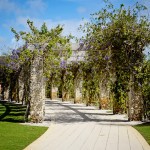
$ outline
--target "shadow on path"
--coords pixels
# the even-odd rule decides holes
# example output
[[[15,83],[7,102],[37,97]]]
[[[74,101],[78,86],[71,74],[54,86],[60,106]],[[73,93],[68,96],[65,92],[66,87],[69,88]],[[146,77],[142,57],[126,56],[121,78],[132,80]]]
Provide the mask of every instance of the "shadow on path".
[[[47,109],[50,105],[50,110],[54,110],[55,111],[47,114],[54,117],[52,120],[57,123],[70,123],[87,122],[121,122],[130,122],[127,119],[122,117],[121,119],[116,117],[116,118],[114,117],[115,115],[111,113],[102,112],[104,113],[96,112],[94,112],[94,110],[96,111],[97,109],[85,107],[83,105],[77,104],[72,104],[65,102],[63,103],[56,100],[51,100],[53,101],[46,101],[45,103],[47,107]],[[84,112],[85,110],[87,112]],[[81,111],[79,111],[80,109]],[[89,109],[89,113],[88,111]],[[81,112],[82,110],[83,112]]]

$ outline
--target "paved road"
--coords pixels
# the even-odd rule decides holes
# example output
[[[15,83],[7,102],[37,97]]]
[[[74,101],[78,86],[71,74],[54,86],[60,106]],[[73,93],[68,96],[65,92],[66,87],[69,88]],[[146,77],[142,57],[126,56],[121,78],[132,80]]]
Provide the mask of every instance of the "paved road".
[[[130,126],[131,123],[127,121],[126,115],[113,115],[110,111],[98,110],[94,107],[87,107],[82,104],[74,104],[67,102],[63,103],[57,100],[49,101],[51,100],[46,100],[45,105],[45,122],[49,122],[51,120],[50,126],[46,133],[44,134],[37,140],[28,146],[25,150],[150,150],[150,147],[139,133],[135,129]]]

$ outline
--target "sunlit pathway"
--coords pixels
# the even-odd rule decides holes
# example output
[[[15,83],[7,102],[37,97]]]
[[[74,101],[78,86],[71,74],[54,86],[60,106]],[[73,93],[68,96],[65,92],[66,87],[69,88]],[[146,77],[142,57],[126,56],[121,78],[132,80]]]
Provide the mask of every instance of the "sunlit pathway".
[[[54,101],[46,100],[45,111],[45,121],[51,120],[50,126],[47,132],[37,140],[27,147],[26,150],[150,150],[149,146],[138,132],[130,126],[131,123],[127,121],[125,115],[112,115],[110,111],[97,110],[93,107],[87,107],[82,104],[72,104],[68,102],[63,103],[59,101],[55,100]]]

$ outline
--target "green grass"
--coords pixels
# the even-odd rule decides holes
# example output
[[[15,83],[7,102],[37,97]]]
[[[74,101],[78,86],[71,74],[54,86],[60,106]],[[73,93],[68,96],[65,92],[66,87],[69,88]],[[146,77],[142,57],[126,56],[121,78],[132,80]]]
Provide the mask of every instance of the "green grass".
[[[0,150],[21,150],[31,143],[41,135],[47,130],[47,127],[41,127],[22,125],[18,123],[20,122],[24,122],[24,116],[26,107],[25,106],[7,103],[0,103],[0,141]]]
[[[24,122],[24,117],[26,109],[26,106],[22,106],[21,104],[15,104],[11,103],[1,102],[0,105],[0,121],[15,122]]]
[[[150,146],[150,123],[144,123],[146,124],[143,124],[139,125],[133,127],[137,130],[138,130],[148,143]]]
[[[21,150],[25,148],[25,147],[31,143],[47,130],[47,128],[45,127],[40,127],[30,126],[22,125],[17,123],[5,122],[0,122],[0,149],[3,150]]]

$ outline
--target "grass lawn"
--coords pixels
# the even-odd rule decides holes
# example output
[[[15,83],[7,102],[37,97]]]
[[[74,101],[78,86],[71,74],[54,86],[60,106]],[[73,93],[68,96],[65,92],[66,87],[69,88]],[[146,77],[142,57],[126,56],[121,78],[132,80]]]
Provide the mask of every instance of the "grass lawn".
[[[19,122],[24,122],[24,120],[25,106],[7,103],[0,103],[0,141],[0,150],[21,150],[31,143],[41,135],[47,130],[47,127],[43,127],[29,126],[19,124]]]
[[[145,139],[149,144],[150,146],[150,123],[146,123],[144,124],[138,125],[136,126],[132,126],[137,130],[138,130]]]
[[[0,105],[0,121],[14,122],[18,122],[21,123],[19,122],[24,122],[24,117],[26,109],[26,106],[22,106],[21,104],[15,104],[11,103],[1,102]]]

